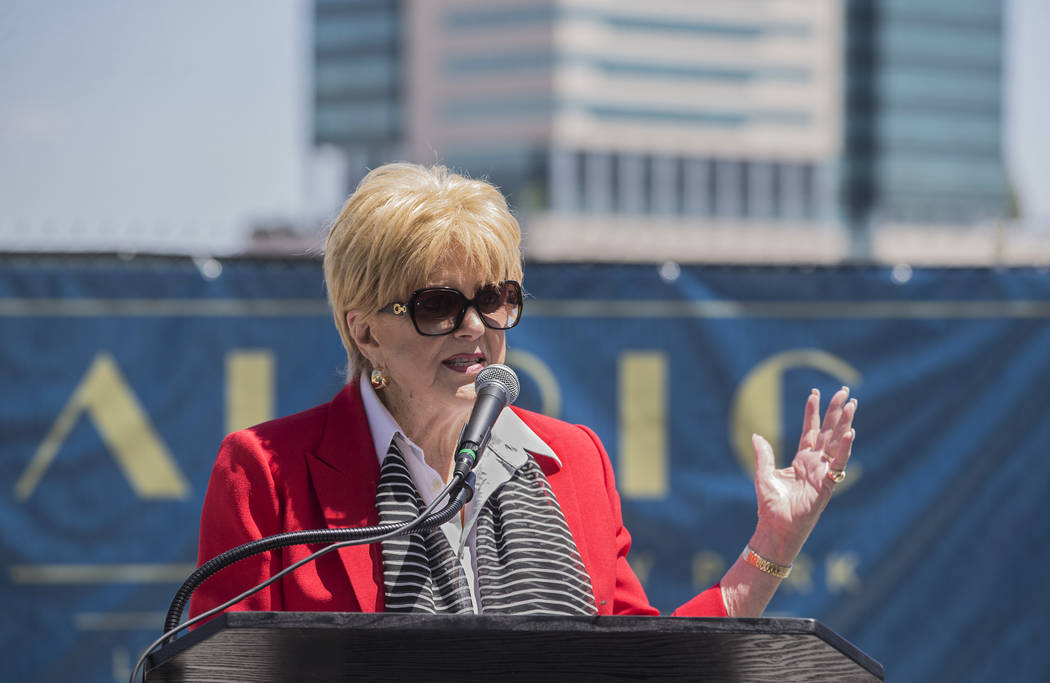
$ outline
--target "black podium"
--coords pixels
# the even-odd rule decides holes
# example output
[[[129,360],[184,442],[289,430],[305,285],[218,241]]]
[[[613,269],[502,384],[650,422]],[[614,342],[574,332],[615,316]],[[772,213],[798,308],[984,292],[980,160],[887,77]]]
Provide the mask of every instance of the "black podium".
[[[814,619],[730,619],[655,617],[604,617],[440,616],[339,613],[227,612],[155,653],[148,659],[146,680],[152,683],[180,681],[494,681],[613,681],[636,680],[728,681],[882,681],[885,674],[881,665]]]

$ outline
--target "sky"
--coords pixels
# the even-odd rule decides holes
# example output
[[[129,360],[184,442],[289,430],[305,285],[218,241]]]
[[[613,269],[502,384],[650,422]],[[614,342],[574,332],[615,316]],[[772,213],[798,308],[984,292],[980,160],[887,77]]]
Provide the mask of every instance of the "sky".
[[[0,250],[85,248],[222,254],[239,250],[252,224],[309,218],[336,210],[342,198],[339,157],[312,152],[310,144],[310,0],[186,0],[144,3],[137,0],[4,0],[0,12]],[[1007,43],[1005,101],[1005,162],[1029,220],[1050,230],[1050,137],[1043,132],[1050,117],[1050,93],[1046,76],[1050,58],[1050,0],[1007,0]]]
[[[141,241],[162,251],[168,243],[197,243],[204,252],[237,248],[249,223],[298,213],[303,208],[308,127],[304,72],[308,63],[305,26],[309,4],[304,0],[180,0],[176,2],[139,2],[135,0],[5,0],[0,6],[0,145],[0,241],[31,239],[25,231],[39,233],[34,239],[51,244],[114,241],[117,247]]]
[[[1050,137],[1047,126],[1050,116],[1050,42],[1050,0],[1004,0],[1007,9],[1006,28],[1007,51],[1006,60],[1004,152],[1007,171],[1019,194],[1023,208],[1031,221],[1050,230]]]

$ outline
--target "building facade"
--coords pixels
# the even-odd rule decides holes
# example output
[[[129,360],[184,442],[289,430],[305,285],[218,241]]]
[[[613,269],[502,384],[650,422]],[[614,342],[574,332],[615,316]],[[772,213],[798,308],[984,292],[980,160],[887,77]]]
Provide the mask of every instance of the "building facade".
[[[999,140],[1001,8],[988,0],[945,3],[932,0],[755,0],[699,3],[677,0],[317,0],[317,141],[341,145],[359,170],[400,157],[424,163],[440,162],[499,184],[523,220],[528,254],[536,258],[662,258],[669,244],[681,258],[725,260],[762,245],[786,259],[835,260],[849,241],[839,225],[866,226],[872,221],[970,221],[1002,214],[1005,195]]]
[[[359,178],[362,169],[404,157],[405,105],[404,96],[405,56],[402,44],[404,29],[404,6],[399,0],[314,0],[313,141],[317,145],[335,145],[346,152],[352,177]]]
[[[846,65],[847,98],[845,103],[847,124],[844,163],[844,201],[847,215],[856,218],[868,214],[881,223],[967,224],[1005,215],[1008,191],[1002,157],[1003,4],[997,0],[848,0],[846,19],[848,42]]]

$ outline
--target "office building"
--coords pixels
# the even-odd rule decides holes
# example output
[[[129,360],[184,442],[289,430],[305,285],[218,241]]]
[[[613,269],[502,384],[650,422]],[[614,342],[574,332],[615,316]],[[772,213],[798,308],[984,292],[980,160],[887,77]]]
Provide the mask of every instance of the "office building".
[[[664,253],[688,260],[727,260],[762,247],[777,260],[836,261],[848,251],[849,237],[841,226],[870,226],[870,220],[960,222],[1001,215],[1006,201],[999,142],[1001,7],[987,0],[947,3],[930,0],[757,0],[716,2],[605,0],[316,0],[317,142],[341,145],[351,158],[353,183],[367,168],[395,159],[442,163],[491,180],[502,188],[523,220],[528,255],[535,258],[662,258]]]
[[[844,203],[847,217],[858,218],[869,213],[876,222],[965,224],[1005,215],[1007,191],[1002,159],[1002,136],[1003,6],[999,0],[967,0],[959,3],[940,0],[849,0],[846,11],[847,59],[846,138],[843,170]]]

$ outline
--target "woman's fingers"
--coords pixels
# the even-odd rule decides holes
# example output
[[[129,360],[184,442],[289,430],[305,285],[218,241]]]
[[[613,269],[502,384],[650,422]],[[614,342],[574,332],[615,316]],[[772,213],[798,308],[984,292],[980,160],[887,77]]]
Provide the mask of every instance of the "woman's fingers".
[[[825,444],[824,451],[830,455],[834,455],[840,441],[852,429],[852,422],[856,412],[857,406],[857,402],[856,398],[851,398],[843,407],[838,421],[830,437]]]
[[[819,433],[819,413],[820,395],[818,390],[814,388],[811,393],[807,398],[804,408],[804,415],[802,431],[798,450],[814,450],[816,445],[816,438]]]
[[[842,416],[843,407],[846,403],[849,396],[849,388],[844,386],[834,394],[831,400],[821,428],[820,435],[815,446],[815,450],[822,451],[827,447],[833,437],[835,429],[839,422]]]
[[[825,415],[821,431],[826,432],[833,429],[840,419],[843,406],[847,402],[849,395],[849,388],[843,385],[832,397]]]
[[[833,452],[829,453],[829,469],[838,471],[846,469],[851,453],[852,446],[855,440],[856,432],[851,428],[838,442]]]

